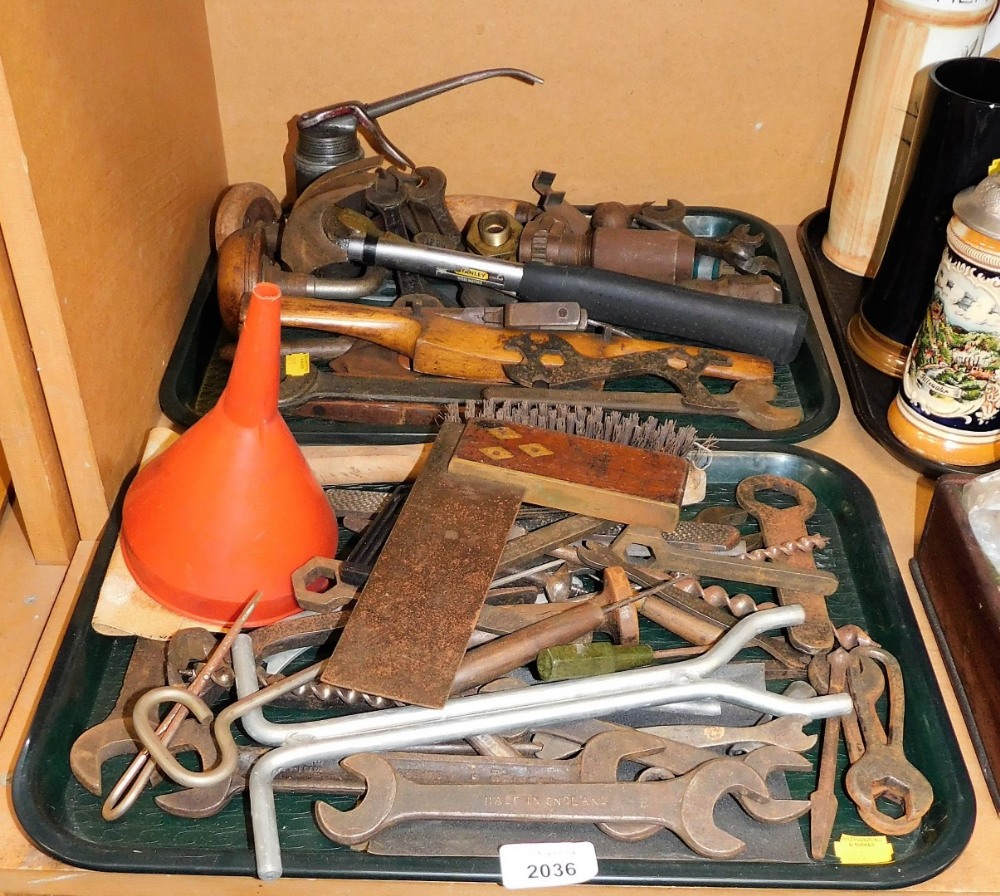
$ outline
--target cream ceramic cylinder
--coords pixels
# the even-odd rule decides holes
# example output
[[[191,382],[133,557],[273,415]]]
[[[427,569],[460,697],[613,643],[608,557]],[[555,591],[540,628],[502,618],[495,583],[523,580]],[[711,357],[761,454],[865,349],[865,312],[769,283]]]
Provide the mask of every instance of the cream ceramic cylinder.
[[[888,413],[888,426],[897,439],[914,453],[937,462],[966,467],[988,465],[1000,458],[1000,176],[990,176],[974,187],[962,191],[954,201],[954,214],[947,227],[947,243],[935,280],[930,304],[908,355],[900,390]]]
[[[826,257],[837,266],[859,276],[871,276],[877,268],[900,190],[909,140],[905,133],[907,122],[915,122],[923,80],[917,73],[942,60],[980,54],[985,27],[998,0],[875,0],[858,73],[830,203],[828,229],[821,246]]]

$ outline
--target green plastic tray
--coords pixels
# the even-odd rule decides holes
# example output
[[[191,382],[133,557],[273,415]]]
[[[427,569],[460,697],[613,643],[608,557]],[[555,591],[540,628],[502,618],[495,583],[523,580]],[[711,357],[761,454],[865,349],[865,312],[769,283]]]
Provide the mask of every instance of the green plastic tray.
[[[743,450],[716,452],[708,471],[710,503],[733,503],[736,484],[749,475],[768,473],[794,478],[816,493],[819,507],[808,528],[831,539],[816,560],[838,576],[842,585],[828,603],[836,624],[858,623],[899,658],[906,677],[906,752],[934,786],[936,801],[916,832],[892,840],[896,858],[891,865],[844,865],[831,854],[822,862],[786,863],[704,859],[664,860],[654,852],[641,860],[602,860],[597,883],[631,884],[851,888],[889,888],[906,886],[934,877],[958,856],[970,838],[976,814],[971,785],[902,581],[874,500],[864,484],[846,468],[808,450],[757,444]],[[90,618],[117,532],[118,516],[108,526],[57,656],[13,778],[13,801],[18,820],[41,849],[72,865],[111,871],[253,875],[255,871],[245,803],[235,799],[219,816],[195,822],[163,815],[148,792],[122,821],[109,825],[100,818],[101,801],[76,784],[68,765],[69,746],[82,731],[104,718],[114,703],[132,647],[132,639],[102,637],[91,630]],[[473,881],[498,881],[499,865],[495,858],[375,856],[333,845],[320,834],[313,821],[309,797],[277,795],[285,876]],[[841,791],[841,806],[834,835],[869,833]],[[813,772],[787,775],[793,797],[805,798],[813,788]],[[106,788],[125,767],[125,759],[105,765]],[[154,792],[165,792],[174,786],[164,783]],[[808,836],[808,819],[802,820],[802,833]]]
[[[162,380],[159,397],[164,414],[180,426],[189,427],[214,406],[228,378],[231,364],[222,357],[220,349],[234,341],[221,326],[215,287],[215,258],[210,259],[197,289]],[[695,426],[704,437],[713,436],[721,445],[750,441],[799,442],[819,434],[834,421],[841,402],[815,323],[810,314],[802,347],[790,364],[776,366],[774,379],[779,393],[773,403],[781,407],[802,407],[802,422],[786,429],[764,433],[735,418],[701,414],[669,415],[680,424]],[[684,221],[694,233],[706,236],[724,235],[739,225],[749,225],[752,233],[764,236],[759,252],[777,260],[781,273],[779,280],[786,302],[809,310],[788,246],[778,230],[762,219],[731,209],[693,206]],[[311,444],[396,443],[433,438],[433,430],[416,426],[372,427],[288,414],[286,419],[298,442]],[[672,387],[656,377],[640,377],[617,381],[614,388],[643,392],[672,391]],[[728,384],[709,382],[709,389],[726,392]],[[385,304],[392,300],[390,296],[372,300]]]

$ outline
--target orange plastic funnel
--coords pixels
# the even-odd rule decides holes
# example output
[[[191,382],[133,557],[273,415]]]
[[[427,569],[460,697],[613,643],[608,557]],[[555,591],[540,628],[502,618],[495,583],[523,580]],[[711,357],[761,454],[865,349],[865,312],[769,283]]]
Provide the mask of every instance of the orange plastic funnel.
[[[272,283],[260,283],[253,291],[229,380],[215,407],[138,472],[124,499],[121,544],[125,564],[143,591],[168,608],[193,619],[224,625],[232,622],[253,592],[264,592],[249,624],[259,626],[279,620],[300,611],[292,595],[291,573],[314,556],[335,556],[338,535],[335,515],[278,409],[281,290]]]

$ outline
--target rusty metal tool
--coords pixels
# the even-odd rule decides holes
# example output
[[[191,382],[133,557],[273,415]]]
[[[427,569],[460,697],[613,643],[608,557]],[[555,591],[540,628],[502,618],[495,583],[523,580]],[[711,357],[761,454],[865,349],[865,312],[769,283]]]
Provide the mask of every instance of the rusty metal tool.
[[[382,237],[352,237],[339,240],[349,259],[366,264],[413,271],[455,281],[475,283],[514,294],[517,298],[530,301],[578,300],[591,316],[609,323],[764,356],[779,364],[789,363],[798,352],[804,338],[808,315],[803,307],[788,304],[770,305],[690,291],[677,286],[610,271],[534,262],[523,264],[465,253],[401,243]]]
[[[408,200],[408,189],[403,179],[404,175],[396,169],[379,168],[375,173],[375,181],[365,190],[365,199],[367,204],[382,220],[384,231],[406,240],[411,236],[404,218],[404,209]],[[451,299],[446,299],[445,293],[437,288],[431,278],[422,274],[396,269],[393,273],[397,286],[399,296],[415,295],[433,295],[445,304],[454,304]]]
[[[728,859],[742,852],[746,844],[714,825],[712,808],[724,795],[737,791],[767,799],[771,797],[761,777],[739,760],[721,758],[686,775],[668,780],[645,783],[540,784],[525,788],[502,785],[418,785],[400,776],[377,754],[358,754],[341,761],[348,770],[365,778],[366,796],[356,808],[343,813],[322,802],[316,806],[317,821],[324,835],[342,844],[363,844],[379,831],[407,819],[434,818],[567,822],[574,821],[613,822],[625,819],[669,828],[700,856]]]
[[[763,746],[770,745],[801,753],[810,749],[816,744],[817,736],[804,733],[803,727],[809,720],[799,716],[784,716],[750,726],[674,725],[655,726],[641,729],[647,732],[698,747],[758,745]]]
[[[151,753],[148,746],[140,750],[107,797],[102,807],[102,817],[107,821],[117,821],[133,806],[156,770],[156,765],[151,759]],[[206,689],[213,673],[225,660],[234,641],[253,612],[263,593],[258,592],[251,597],[222,640],[186,689],[179,692],[198,699]],[[158,746],[165,750],[177,734],[189,711],[185,705],[179,704],[171,709],[152,733],[153,738]],[[136,735],[141,738],[140,730],[135,726],[138,717],[140,729],[143,723],[152,730],[148,717],[144,710],[136,708],[132,718]]]
[[[934,794],[930,783],[905,755],[903,746],[904,690],[902,671],[896,658],[882,647],[860,646],[851,651],[852,662],[848,669],[848,685],[854,700],[858,722],[864,742],[864,754],[853,760],[845,776],[845,788],[857,807],[861,819],[877,832],[898,837],[916,830],[933,802]],[[880,666],[888,684],[888,716],[885,728],[879,718],[875,706],[883,685],[878,682],[874,688],[866,682],[867,675],[865,666]],[[877,802],[882,797],[902,805],[902,815],[893,817],[880,809]]]
[[[529,763],[535,748],[531,743],[519,742],[513,746],[518,758],[496,756],[497,762],[484,762],[485,757],[472,755],[471,746],[462,751],[459,743],[443,745],[451,752],[428,752],[434,746],[426,746],[420,751],[392,751],[381,754],[403,776],[418,782],[431,783],[458,783],[487,780],[497,783],[523,783],[541,780],[558,767],[553,763]],[[188,788],[157,796],[155,803],[168,814],[188,818],[205,818],[218,814],[233,798],[246,791],[249,772],[253,764],[267,752],[267,747],[241,745],[236,769],[228,779],[210,787]],[[274,779],[274,792],[324,795],[363,796],[365,789],[363,780],[343,769],[337,760],[286,769]],[[565,778],[570,779],[568,763]]]
[[[663,534],[666,541],[673,545],[694,550],[718,552],[732,551],[741,544],[742,538],[738,529],[733,525],[706,522],[694,519],[681,520],[673,532]]]
[[[676,773],[688,772],[699,763],[693,749],[706,750],[713,748],[754,743],[758,747],[775,746],[787,751],[802,753],[814,746],[817,736],[804,734],[803,727],[809,720],[801,716],[784,716],[751,726],[700,725],[668,725],[645,726],[636,730],[648,735],[658,737],[675,745],[679,744],[692,748],[692,752],[682,752],[674,745],[670,760],[654,754],[642,760],[647,763],[661,765]],[[566,724],[538,727],[533,734],[533,741],[539,745],[537,759],[560,759],[568,755],[565,748],[572,746],[574,754],[583,745],[598,735],[608,731],[621,730],[624,726],[598,719],[591,719]],[[689,762],[686,766],[678,765],[678,760]]]
[[[415,242],[455,249],[462,247],[462,235],[446,204],[447,178],[441,169],[431,166],[419,166],[403,178],[403,186],[408,198],[403,210],[407,230]]]
[[[358,588],[341,580],[340,575],[341,561],[334,559],[315,556],[292,573],[291,582],[296,601],[302,609],[319,613],[334,612],[356,599]]]
[[[811,683],[803,679],[798,679],[790,682],[782,691],[785,696],[799,698],[809,698],[817,696],[817,691]],[[749,752],[758,748],[767,742],[750,740],[732,747],[727,751],[733,754]],[[762,726],[770,722],[775,721],[775,717],[769,714],[763,714],[754,722],[754,726]],[[812,737],[814,744],[816,739]]]
[[[635,565],[663,572],[680,572],[698,576],[706,576],[737,582],[798,591],[808,591],[825,596],[835,593],[840,582],[833,573],[813,567],[788,567],[765,561],[717,554],[688,548],[672,543],[659,531],[650,527],[630,525],[612,542],[612,550],[624,557],[632,544],[647,548],[652,556],[649,561],[632,560]]]
[[[481,398],[505,401],[542,401],[555,404],[597,404],[625,411],[641,413],[706,414],[743,420],[752,427],[764,431],[777,431],[791,428],[799,424],[804,416],[801,406],[780,406],[773,403],[779,393],[774,381],[739,381],[727,392],[709,392],[699,380],[682,381],[673,378],[680,392],[626,392],[614,390],[578,389],[569,390],[548,388],[487,386],[482,389]]]
[[[733,792],[737,801],[750,816],[759,821],[773,823],[784,823],[800,817],[808,811],[809,805],[807,801],[776,799],[769,795],[762,797],[757,793],[737,790]],[[811,763],[800,754],[770,745],[741,758],[744,764],[755,772],[765,783],[771,774],[782,771],[811,769]],[[598,828],[608,835],[620,840],[633,841],[647,839],[662,830],[658,824],[613,821],[598,823]],[[661,780],[668,778],[659,767],[652,766],[639,775],[638,782]],[[722,760],[717,758],[698,767],[705,768]]]
[[[584,232],[577,232],[556,213],[545,211],[535,216],[525,224],[519,239],[517,261],[573,266],[589,266],[600,270],[614,271],[663,283],[673,283],[692,278],[697,270],[694,238],[678,232],[624,227],[592,226]]]
[[[642,615],[695,645],[713,644],[739,620],[724,608],[714,607],[703,600],[676,587],[669,587],[643,602],[640,611]],[[605,546],[587,542],[585,547],[575,549],[582,562],[596,569],[617,565],[621,566],[633,581],[647,586],[666,579],[666,574],[648,570],[623,560],[618,553]],[[790,670],[806,668],[806,660],[783,639],[766,636],[754,638],[751,645],[763,649]]]
[[[776,278],[781,276],[780,266],[774,258],[756,253],[764,241],[764,234],[750,234],[750,224],[740,224],[726,234],[711,237],[703,236],[695,237],[695,248],[701,254],[722,259],[739,272],[750,275],[767,274]],[[692,235],[684,223],[686,210],[682,204],[676,202],[664,207],[646,205],[639,209],[635,216],[636,223],[643,227],[655,230],[676,231],[683,234]]]
[[[810,851],[812,858],[818,861],[823,859],[827,853],[839,805],[835,790],[841,723],[840,717],[831,717],[824,721],[816,787],[810,797]],[[851,658],[843,648],[837,648],[827,656],[829,667],[826,692],[830,694],[843,694],[846,688],[847,669]]]
[[[694,353],[685,348],[679,353],[676,346],[645,352],[603,353],[598,357],[582,352],[573,337],[578,334],[527,330],[520,333],[506,332],[504,348],[518,353],[520,359],[505,363],[502,368],[508,380],[523,387],[551,386],[558,387],[591,383],[595,381],[650,374],[662,377],[679,388],[689,406],[706,410],[716,407],[723,409],[732,408],[732,402],[724,396],[719,397],[708,391],[701,378],[730,365],[733,354],[707,349]],[[737,374],[721,378],[771,383],[767,376],[744,377]]]
[[[166,646],[164,642],[137,637],[115,704],[105,719],[81,733],[74,742],[70,751],[70,767],[77,780],[90,792],[99,795],[102,791],[101,770],[105,761],[115,755],[132,751],[128,744],[134,743],[131,713],[135,700],[147,690],[165,683]]]
[[[498,386],[485,382],[412,374],[402,368],[392,376],[355,373],[331,373],[313,364],[304,376],[285,378],[281,383],[279,401],[283,412],[303,416],[315,416],[347,422],[377,419],[371,405],[377,405],[383,415],[427,426],[447,413],[450,403],[466,403],[479,406],[464,417],[478,416],[491,403],[538,405],[569,409],[588,406],[630,414],[684,414],[735,417],[762,431],[778,431],[791,428],[801,421],[801,407],[780,407],[772,403],[778,389],[773,382],[738,382],[726,393],[709,393],[707,401],[700,394],[700,385],[681,383],[679,392],[637,392],[570,387],[538,388],[512,385]]]
[[[607,526],[607,521],[597,517],[580,514],[575,514],[534,530],[509,541],[505,546],[498,565],[498,572],[510,571],[545,554],[552,548],[569,544],[601,530]]]
[[[294,158],[299,192],[320,174],[360,157],[363,153],[356,133],[360,130],[379,153],[401,167],[412,168],[413,164],[405,154],[389,140],[376,120],[380,117],[451,90],[494,77],[509,77],[531,85],[543,83],[541,78],[526,71],[514,68],[494,68],[471,72],[443,80],[371,103],[352,101],[340,102],[300,114],[296,120],[298,138]]]
[[[770,474],[760,474],[743,479],[737,486],[736,497],[741,507],[758,520],[766,546],[793,541],[809,534],[805,523],[817,510],[816,496],[802,484],[789,478]],[[778,602],[783,605],[797,603],[806,609],[806,621],[788,632],[789,641],[802,652],[812,655],[829,652],[834,646],[834,630],[823,595],[814,589],[806,590],[794,587],[777,587]],[[811,553],[795,552],[790,555],[775,558],[769,562],[781,568],[814,571],[817,565]],[[791,506],[781,507],[762,501],[757,495],[767,491],[776,492],[793,499]]]
[[[463,430],[459,424],[443,425],[432,450],[407,499],[331,657],[326,662],[320,677],[324,683],[412,704],[440,707],[445,703],[494,574],[509,531],[520,507],[523,493],[519,488],[475,480],[449,472],[446,466]]]
[[[125,725],[112,719],[88,729],[86,740],[78,746],[70,768],[78,782],[96,796],[102,796],[101,771],[103,764],[114,757],[139,754],[141,747],[137,739],[127,731]],[[176,754],[188,752],[196,753],[202,767],[211,767],[218,760],[218,753],[209,729],[192,719],[186,719],[180,725],[170,745],[171,752]],[[150,781],[155,784],[161,778],[157,773]]]

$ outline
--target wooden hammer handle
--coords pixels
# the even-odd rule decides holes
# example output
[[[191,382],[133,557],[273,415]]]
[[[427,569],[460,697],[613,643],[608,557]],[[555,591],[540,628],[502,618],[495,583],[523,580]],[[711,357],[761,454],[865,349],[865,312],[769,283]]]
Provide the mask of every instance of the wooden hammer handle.
[[[283,326],[306,328],[331,332],[364,340],[390,349],[406,356],[412,357],[423,328],[421,322],[405,311],[331,301],[287,297],[282,300],[281,322]]]

